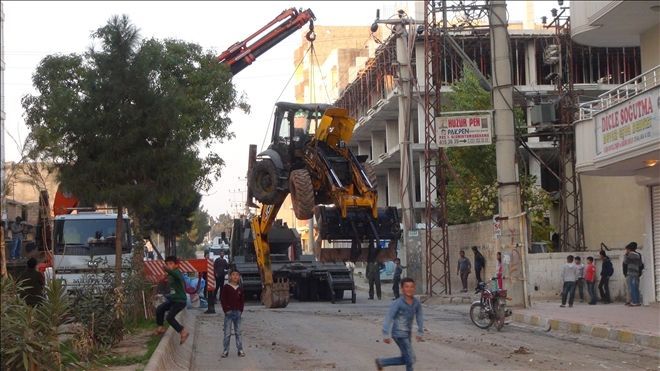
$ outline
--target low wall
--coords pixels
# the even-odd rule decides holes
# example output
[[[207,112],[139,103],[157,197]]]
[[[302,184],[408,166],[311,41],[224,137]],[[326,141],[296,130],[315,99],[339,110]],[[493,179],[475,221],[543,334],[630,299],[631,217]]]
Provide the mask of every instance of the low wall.
[[[568,252],[546,253],[528,254],[527,258],[528,266],[528,271],[529,293],[532,299],[555,299],[560,300],[563,283],[561,276],[561,266],[566,263],[566,259],[567,255],[581,256],[583,264],[586,264],[586,257],[593,256],[595,260],[597,268],[597,279],[599,279],[602,266],[601,261],[597,259],[599,256],[597,251],[586,251],[582,252]],[[609,286],[612,300],[619,301],[624,301],[626,293],[625,286],[625,278],[622,271],[622,262],[623,250],[615,250],[608,253],[614,267],[614,275],[611,277]],[[585,297],[588,298],[585,286]]]
[[[195,315],[190,311],[185,309],[177,315],[177,320],[189,331],[190,336],[184,344],[180,346],[180,335],[170,326],[164,335],[145,368],[145,371],[176,370],[190,370],[192,361],[193,351],[193,344],[195,340]]]
[[[462,287],[459,276],[457,274],[457,263],[459,255],[459,251],[463,250],[472,264],[473,269],[468,278],[468,290],[474,290],[477,284],[476,276],[474,273],[474,254],[470,248],[476,245],[486,260],[486,264],[485,271],[482,271],[482,280],[487,281],[495,274],[496,268],[496,250],[492,220],[485,221],[468,224],[454,225],[448,227],[449,245],[450,272],[452,293],[459,293]]]

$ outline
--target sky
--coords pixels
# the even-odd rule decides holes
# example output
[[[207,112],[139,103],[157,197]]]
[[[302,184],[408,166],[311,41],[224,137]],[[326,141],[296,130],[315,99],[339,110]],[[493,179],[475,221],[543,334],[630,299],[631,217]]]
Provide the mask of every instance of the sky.
[[[4,28],[5,72],[5,157],[7,161],[18,161],[19,153],[15,140],[21,143],[28,134],[20,101],[25,94],[35,94],[30,78],[41,60],[49,54],[83,53],[91,44],[90,33],[104,25],[112,15],[127,14],[132,22],[138,27],[143,38],[173,38],[196,43],[219,54],[235,42],[240,41],[260,28],[284,10],[292,7],[305,9],[311,8],[317,19],[315,24],[328,26],[363,25],[367,29],[375,19],[376,9],[381,8],[381,18],[388,18],[401,2],[389,1],[262,1],[116,1],[110,2],[90,1],[48,2],[26,1],[3,1],[5,20]],[[224,159],[226,164],[221,177],[208,192],[203,194],[202,205],[213,217],[229,211],[245,199],[248,144],[256,144],[261,148],[275,101],[294,101],[293,80],[287,85],[287,81],[292,77],[296,62],[293,56],[302,39],[302,31],[298,31],[274,47],[233,78],[237,91],[245,94],[251,106],[251,113],[231,112],[233,140],[215,145],[212,149]],[[510,21],[523,20],[525,1],[508,1]],[[556,6],[556,1],[535,1],[535,18],[549,14],[549,9]],[[320,34],[316,42],[323,42]]]

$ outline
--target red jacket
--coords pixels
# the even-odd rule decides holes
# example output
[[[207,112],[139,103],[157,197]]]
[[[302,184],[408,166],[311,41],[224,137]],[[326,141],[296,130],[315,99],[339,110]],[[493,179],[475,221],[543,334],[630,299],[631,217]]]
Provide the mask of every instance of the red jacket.
[[[585,281],[590,282],[595,282],[596,272],[596,268],[595,264],[591,263],[593,264],[587,264],[586,268],[585,269]]]
[[[244,305],[244,297],[242,288],[239,286],[236,288],[233,287],[228,283],[223,286],[221,296],[221,303],[223,311],[226,313],[233,310],[237,310],[243,313]]]

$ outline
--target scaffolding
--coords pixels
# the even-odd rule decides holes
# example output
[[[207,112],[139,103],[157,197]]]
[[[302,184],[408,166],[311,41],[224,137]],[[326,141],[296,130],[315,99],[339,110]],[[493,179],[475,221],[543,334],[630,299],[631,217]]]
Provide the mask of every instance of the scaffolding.
[[[555,29],[555,45],[546,51],[546,56],[556,68],[555,79],[559,110],[559,124],[556,128],[556,134],[558,139],[559,155],[560,201],[560,217],[559,246],[561,251],[580,251],[586,248],[584,238],[582,219],[582,201],[579,177],[575,169],[576,154],[574,124],[578,106],[574,90],[574,71],[575,67],[570,29],[570,16],[567,15],[568,7],[561,7],[560,10],[553,9],[553,21],[546,27]],[[555,53],[557,58],[552,60]]]

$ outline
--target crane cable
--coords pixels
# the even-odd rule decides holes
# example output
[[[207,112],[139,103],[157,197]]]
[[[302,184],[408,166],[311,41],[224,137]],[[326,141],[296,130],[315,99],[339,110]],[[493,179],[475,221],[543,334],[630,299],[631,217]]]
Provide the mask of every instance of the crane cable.
[[[299,62],[280,93],[275,101],[278,102],[298,70],[313,46],[313,42],[306,51]],[[271,119],[275,111],[275,107],[274,105],[270,115],[267,122],[267,126],[264,135],[260,149],[261,152],[265,145],[269,132],[271,125]],[[309,31],[307,35],[310,35]],[[309,41],[309,36],[308,39]]]

